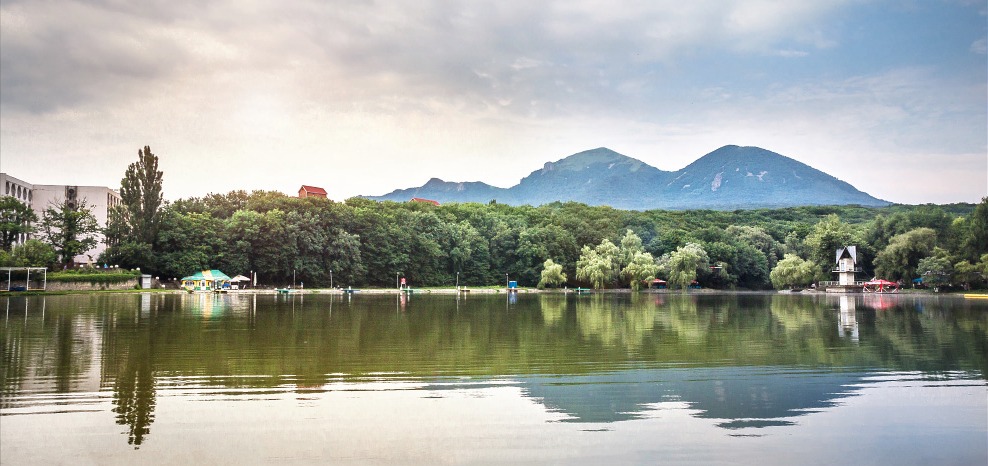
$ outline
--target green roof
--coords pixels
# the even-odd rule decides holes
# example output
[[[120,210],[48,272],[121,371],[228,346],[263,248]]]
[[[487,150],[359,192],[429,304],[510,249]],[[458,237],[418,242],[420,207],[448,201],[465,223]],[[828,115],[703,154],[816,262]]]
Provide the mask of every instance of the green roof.
[[[223,281],[229,281],[230,277],[218,270],[212,269],[214,270],[204,270],[193,275],[181,278],[183,281],[188,280],[205,280],[214,281],[218,280]]]

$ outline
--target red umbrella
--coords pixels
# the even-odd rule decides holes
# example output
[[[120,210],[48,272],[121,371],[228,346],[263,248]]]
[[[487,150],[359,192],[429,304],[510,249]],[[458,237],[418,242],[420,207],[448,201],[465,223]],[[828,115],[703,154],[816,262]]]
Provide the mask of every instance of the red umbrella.
[[[885,292],[883,291],[890,290],[895,291],[899,287],[897,283],[882,279],[876,279],[864,283],[863,291]]]

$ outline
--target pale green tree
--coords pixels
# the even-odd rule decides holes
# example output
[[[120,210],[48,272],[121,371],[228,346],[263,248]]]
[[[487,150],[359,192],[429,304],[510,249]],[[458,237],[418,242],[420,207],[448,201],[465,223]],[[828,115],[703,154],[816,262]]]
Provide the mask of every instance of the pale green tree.
[[[703,247],[696,243],[688,243],[670,254],[667,265],[669,277],[668,281],[671,286],[677,286],[682,289],[686,289],[693,281],[697,279],[699,270],[709,268],[709,258]]]
[[[651,254],[646,252],[638,251],[630,260],[621,273],[622,277],[629,283],[632,290],[637,291],[643,281],[650,281],[655,278],[658,268]]]
[[[561,264],[557,264],[551,259],[547,259],[543,265],[543,269],[541,273],[541,279],[538,285],[539,288],[552,287],[556,287],[566,282],[567,278],[564,272]]]
[[[625,235],[620,242],[620,266],[623,267],[629,265],[633,260],[636,254],[644,252],[642,240],[632,230],[628,229]]]
[[[809,261],[806,261],[794,254],[786,254],[783,259],[779,261],[775,268],[770,272],[770,279],[774,287],[778,289],[793,288],[810,284],[813,280],[816,273],[816,265]]]
[[[577,263],[577,279],[589,282],[595,289],[599,289],[615,281],[620,270],[619,265],[620,249],[609,240],[605,238],[597,247],[593,248],[585,245],[581,250],[581,255]]]

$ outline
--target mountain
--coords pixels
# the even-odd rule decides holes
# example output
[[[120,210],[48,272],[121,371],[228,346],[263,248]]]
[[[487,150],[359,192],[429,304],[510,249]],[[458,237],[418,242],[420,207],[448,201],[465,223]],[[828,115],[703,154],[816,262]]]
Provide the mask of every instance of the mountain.
[[[433,178],[421,187],[396,190],[386,195],[374,197],[368,196],[367,198],[377,200],[391,200],[403,202],[415,198],[421,198],[437,200],[443,203],[454,202],[471,202],[486,203],[493,199],[506,202],[511,197],[509,189],[500,188],[480,182],[447,182],[437,178]]]
[[[756,147],[725,146],[706,155],[673,174],[663,187],[663,196],[671,205],[726,209],[752,207],[779,207],[803,205],[836,205],[857,204],[871,206],[884,206],[890,203],[875,198],[832,176],[788,157]]]
[[[652,191],[668,177],[669,173],[650,166],[641,161],[620,154],[605,148],[599,148],[572,155],[559,161],[546,163],[542,169],[534,172],[522,179],[518,185],[509,189],[516,204],[526,204],[539,205],[561,200],[581,202],[590,205],[608,205],[620,208],[648,207],[639,203],[643,196]]]
[[[518,185],[505,189],[479,182],[465,183],[447,182],[434,178],[421,187],[398,190],[382,196],[365,196],[369,199],[403,201],[416,197],[432,199],[442,203],[457,202],[487,202],[493,199],[511,205],[540,205],[557,201],[573,201],[594,205],[608,205],[616,208],[637,210],[658,209],[714,209],[769,208],[803,205],[837,205],[856,204],[870,206],[884,206],[890,203],[873,197],[834,177],[788,157],[757,147],[724,146],[698,159],[683,169],[673,172],[663,171],[638,160],[604,148],[599,148],[578,153],[555,162],[550,162],[522,179]]]

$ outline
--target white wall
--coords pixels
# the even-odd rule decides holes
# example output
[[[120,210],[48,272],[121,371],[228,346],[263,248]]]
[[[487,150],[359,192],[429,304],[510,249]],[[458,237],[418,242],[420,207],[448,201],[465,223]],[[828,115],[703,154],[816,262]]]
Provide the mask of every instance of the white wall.
[[[76,199],[80,201],[84,200],[101,228],[105,227],[109,218],[109,210],[120,202],[120,197],[117,192],[107,187],[95,186],[51,185],[45,185],[31,184],[10,176],[4,173],[0,173],[0,195],[13,195],[6,192],[10,185],[16,194],[16,186],[22,186],[23,198],[40,218],[44,210],[54,204],[60,204],[66,200],[66,189],[70,186],[76,189]],[[97,235],[99,242],[93,249],[75,257],[74,261],[78,264],[85,264],[91,261],[96,261],[98,257],[106,248],[103,235]]]

